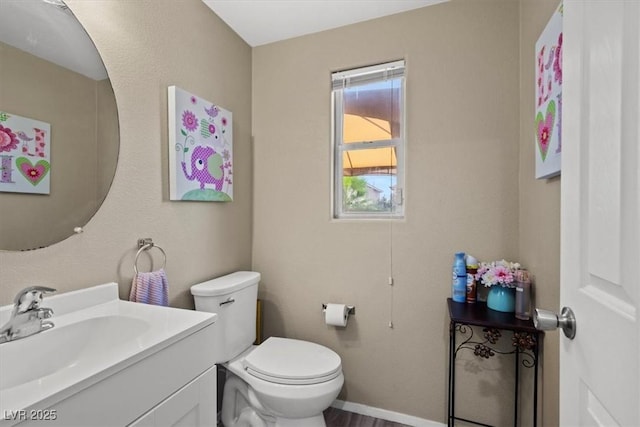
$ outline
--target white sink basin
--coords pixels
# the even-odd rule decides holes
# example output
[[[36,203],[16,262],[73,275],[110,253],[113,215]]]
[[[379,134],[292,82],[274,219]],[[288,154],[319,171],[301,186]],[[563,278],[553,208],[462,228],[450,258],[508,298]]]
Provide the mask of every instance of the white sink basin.
[[[55,311],[51,320],[56,324],[52,329],[21,339],[0,344],[0,415],[29,408],[50,406],[133,364],[214,323],[215,314],[141,304],[118,300],[118,284],[113,283],[44,298],[42,306],[51,308]],[[0,307],[0,323],[5,324],[12,307]]]
[[[15,341],[9,345],[0,345],[0,364],[1,368],[0,383],[0,390],[7,389],[39,379],[65,369],[77,369],[79,365],[90,363],[94,364],[97,360],[114,351],[117,347],[126,346],[151,328],[148,322],[134,317],[112,315],[91,318],[64,326],[54,328],[46,333],[37,334],[21,340]],[[20,366],[29,367],[29,369],[11,369]]]

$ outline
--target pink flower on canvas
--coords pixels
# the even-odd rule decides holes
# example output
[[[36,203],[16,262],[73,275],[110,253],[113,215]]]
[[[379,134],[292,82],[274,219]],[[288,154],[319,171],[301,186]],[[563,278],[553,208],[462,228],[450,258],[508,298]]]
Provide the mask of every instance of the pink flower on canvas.
[[[227,121],[226,117],[223,117],[221,120],[223,126],[226,126],[228,122]]]
[[[198,125],[198,120],[195,116],[191,111],[185,110],[183,113],[182,117],[182,121],[185,128],[189,131],[193,131],[197,129]]]
[[[31,179],[35,181],[35,180],[39,179],[43,172],[44,171],[39,170],[35,167],[28,167],[25,172],[30,178]]]
[[[558,45],[555,51],[555,57],[553,65],[554,75],[554,79],[558,84],[562,85],[562,52],[563,36],[561,32],[558,39]]]
[[[216,128],[214,124],[209,124],[208,129],[211,134],[214,134],[216,132]]]
[[[539,127],[539,140],[542,147],[544,148],[548,146],[550,137],[551,136],[549,126],[547,126],[545,121],[545,123],[541,123],[542,126]]]
[[[196,104],[197,102],[197,98],[194,96],[192,96],[191,95],[190,100],[192,104]]]
[[[0,152],[6,151],[10,151],[16,148],[19,142],[16,136],[10,128],[0,125]]]

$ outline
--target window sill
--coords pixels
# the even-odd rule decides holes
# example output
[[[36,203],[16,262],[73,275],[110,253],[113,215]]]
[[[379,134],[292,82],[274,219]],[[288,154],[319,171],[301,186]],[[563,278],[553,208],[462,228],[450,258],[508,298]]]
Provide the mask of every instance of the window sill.
[[[386,222],[390,221],[397,222],[406,222],[406,218],[405,215],[375,215],[357,214],[355,215],[345,215],[337,217],[333,216],[331,217],[330,222]]]

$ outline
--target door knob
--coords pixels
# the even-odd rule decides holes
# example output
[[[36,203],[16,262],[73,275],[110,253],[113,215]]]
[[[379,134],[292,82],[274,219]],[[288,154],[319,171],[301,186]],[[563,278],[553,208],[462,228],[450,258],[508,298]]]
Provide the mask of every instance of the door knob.
[[[559,316],[552,311],[536,308],[533,319],[535,328],[539,330],[554,330],[557,328],[561,328],[566,336],[570,339],[574,338],[576,334],[576,320],[573,311],[567,307],[563,307]]]

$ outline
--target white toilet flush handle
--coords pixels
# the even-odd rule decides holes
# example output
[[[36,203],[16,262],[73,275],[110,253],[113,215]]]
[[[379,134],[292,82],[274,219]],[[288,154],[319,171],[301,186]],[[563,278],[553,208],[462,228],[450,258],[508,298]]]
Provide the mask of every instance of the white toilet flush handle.
[[[229,297],[224,301],[220,303],[219,302],[219,306],[221,306],[234,303],[235,301],[235,299],[231,297]]]

